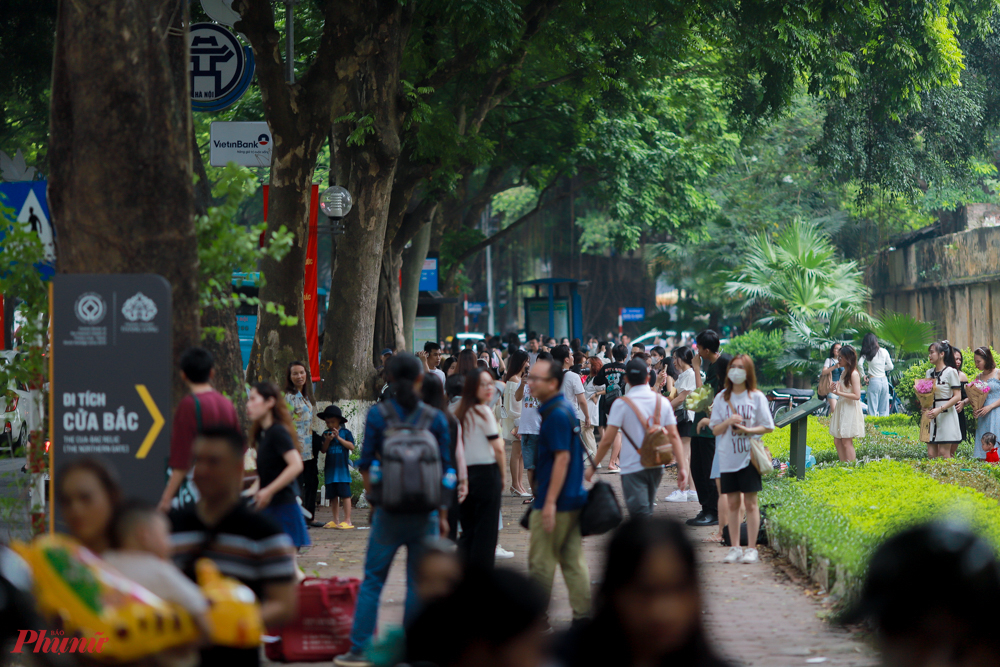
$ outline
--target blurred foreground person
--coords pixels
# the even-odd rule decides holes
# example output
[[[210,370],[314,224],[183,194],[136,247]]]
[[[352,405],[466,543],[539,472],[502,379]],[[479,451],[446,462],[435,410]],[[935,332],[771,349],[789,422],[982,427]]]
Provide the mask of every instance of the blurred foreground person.
[[[193,478],[201,496],[196,505],[171,511],[173,561],[192,581],[196,581],[195,562],[202,557],[212,559],[222,574],[235,578],[250,588],[259,599],[262,622],[269,628],[276,628],[293,619],[297,610],[296,569],[291,538],[266,514],[252,510],[242,501],[244,438],[237,430],[221,427],[204,430],[195,440],[193,454]],[[260,664],[259,650],[211,646],[201,650],[201,664],[254,667]]]
[[[598,596],[595,617],[590,621],[573,627],[560,643],[558,662],[566,667],[581,667],[595,665],[615,665],[623,667],[682,665],[686,667],[725,667],[728,663],[720,659],[709,646],[702,623],[702,600],[694,551],[681,524],[667,519],[640,517],[624,524],[615,534],[609,546],[603,581]]]
[[[1000,596],[1000,566],[991,546],[963,527],[945,524],[930,524],[908,530],[886,541],[872,557],[860,600],[842,619],[847,624],[867,619],[875,626],[883,663],[888,667],[986,667],[1000,664],[1000,634],[996,630],[995,608]]]
[[[122,493],[116,472],[101,459],[93,457],[81,457],[61,466],[56,477],[55,497],[70,535],[97,555],[101,555],[111,547],[111,530],[114,514],[121,501]]]
[[[545,641],[544,629],[547,598],[537,585],[522,575],[508,570],[496,569],[489,571],[471,571],[451,594],[428,605],[415,621],[407,634],[407,664],[412,666],[459,667],[537,667],[542,665]]]

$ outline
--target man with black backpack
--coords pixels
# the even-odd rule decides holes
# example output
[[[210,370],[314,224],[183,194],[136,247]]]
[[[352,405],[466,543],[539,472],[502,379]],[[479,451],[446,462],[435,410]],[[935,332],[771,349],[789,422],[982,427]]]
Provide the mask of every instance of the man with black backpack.
[[[372,664],[362,654],[373,635],[377,620],[380,595],[396,552],[403,546],[407,546],[407,591],[404,612],[404,627],[412,622],[419,608],[414,577],[425,548],[425,539],[449,534],[447,506],[458,480],[450,462],[450,435],[447,421],[443,413],[419,401],[424,371],[422,362],[411,354],[396,354],[386,364],[386,375],[390,385],[390,397],[369,409],[358,467],[364,479],[367,498],[372,505],[371,530],[366,554],[364,579],[359,592],[352,631],[350,652],[334,659],[334,667],[366,667]]]
[[[528,377],[531,394],[542,402],[539,411],[542,417],[533,483],[535,497],[529,517],[530,538],[528,559],[529,573],[550,597],[556,566],[560,567],[567,587],[574,621],[586,618],[590,615],[591,599],[589,569],[583,552],[580,516],[587,499],[587,492],[583,485],[583,451],[579,433],[579,423],[572,407],[563,396],[561,389],[563,369],[551,359],[540,358],[531,368]]]

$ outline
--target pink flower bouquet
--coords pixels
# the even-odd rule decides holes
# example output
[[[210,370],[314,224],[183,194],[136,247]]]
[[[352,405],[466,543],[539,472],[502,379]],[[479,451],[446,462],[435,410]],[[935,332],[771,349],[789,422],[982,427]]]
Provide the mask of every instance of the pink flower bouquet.
[[[980,409],[984,406],[987,395],[990,391],[990,387],[987,383],[977,379],[970,382],[966,385],[966,392],[970,404],[974,411]]]
[[[933,408],[934,404],[934,397],[935,381],[929,378],[915,380],[914,387],[922,411]],[[920,429],[920,442],[930,442],[931,438],[930,433],[930,425],[931,419],[924,413],[921,418]]]

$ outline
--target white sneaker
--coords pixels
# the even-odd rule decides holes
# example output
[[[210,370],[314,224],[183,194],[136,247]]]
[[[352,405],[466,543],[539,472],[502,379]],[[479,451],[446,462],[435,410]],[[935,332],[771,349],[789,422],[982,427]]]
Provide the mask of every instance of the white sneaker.
[[[688,502],[698,502],[699,499],[696,490],[691,489],[686,492]]]
[[[746,564],[751,564],[759,562],[759,554],[757,549],[747,549],[739,562]]]
[[[741,547],[734,546],[730,548],[728,554],[723,560],[723,562],[729,564],[733,564],[741,561],[743,557],[743,552]]]
[[[504,549],[498,544],[495,551],[495,559],[509,559],[514,558],[514,553]]]
[[[667,502],[688,502],[688,496],[687,492],[677,489],[664,499]]]

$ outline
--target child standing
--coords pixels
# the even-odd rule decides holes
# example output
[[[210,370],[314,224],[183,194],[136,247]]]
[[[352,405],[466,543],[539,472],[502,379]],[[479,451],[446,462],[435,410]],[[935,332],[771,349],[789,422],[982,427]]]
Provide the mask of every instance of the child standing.
[[[1000,455],[998,455],[997,446],[996,444],[997,436],[992,433],[988,432],[983,434],[981,441],[982,450],[986,453],[986,463],[1000,463]]]
[[[346,427],[346,422],[339,407],[332,405],[325,408],[318,416],[326,422],[328,429],[321,437],[320,449],[327,454],[325,468],[325,482],[327,489],[327,496],[332,502],[333,520],[324,527],[338,529],[353,529],[351,522],[351,473],[349,467],[349,456],[356,446],[353,435]],[[339,523],[339,512],[338,499],[344,510],[344,521]]]

